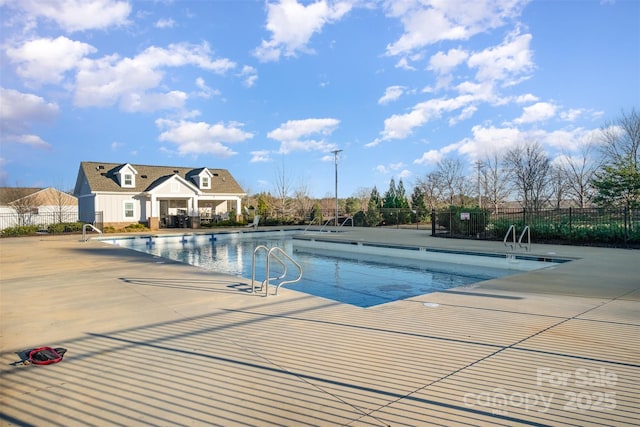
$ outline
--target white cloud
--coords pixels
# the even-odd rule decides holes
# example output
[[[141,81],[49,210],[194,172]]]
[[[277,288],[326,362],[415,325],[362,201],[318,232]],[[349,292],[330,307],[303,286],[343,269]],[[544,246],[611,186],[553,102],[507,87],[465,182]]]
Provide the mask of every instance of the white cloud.
[[[466,156],[472,160],[481,160],[496,154],[500,155],[513,148],[524,141],[535,141],[540,143],[544,146],[557,151],[574,151],[580,148],[587,141],[591,141],[597,130],[587,130],[582,128],[549,130],[538,129],[530,130],[523,130],[512,126],[500,127],[476,125],[472,129],[472,136],[442,148],[440,152],[456,150],[458,154]]]
[[[514,98],[513,101],[519,104],[534,102],[536,102],[540,99],[538,97],[532,94],[523,94],[525,95],[520,95]]]
[[[399,60],[394,67],[404,69],[410,71],[414,71],[417,69],[411,65],[406,57],[403,57],[399,59]]]
[[[50,148],[50,145],[38,136],[28,133],[33,125],[47,122],[54,118],[58,113],[59,109],[57,105],[53,103],[48,103],[42,98],[36,95],[23,93],[12,89],[0,88],[0,121],[0,140],[3,144],[11,142],[29,145],[39,148]]]
[[[504,152],[512,148],[520,141],[527,138],[517,127],[509,127],[497,128],[493,126],[487,127],[477,125],[472,128],[472,137],[466,138],[457,143],[457,148],[460,154],[464,154],[474,160],[482,159],[493,156],[494,154]]]
[[[173,19],[169,18],[167,19],[160,19],[153,25],[157,28],[163,29],[166,28],[172,28],[175,26],[175,22]]]
[[[544,121],[551,118],[555,116],[557,108],[554,104],[549,103],[545,102],[540,102],[524,108],[522,116],[514,120],[515,123],[520,124],[537,122]]]
[[[151,112],[159,110],[176,109],[181,109],[184,105],[187,99],[187,94],[181,91],[170,91],[165,93],[128,93],[123,95],[120,100],[120,107],[123,111],[130,112]]]
[[[383,105],[389,103],[398,99],[404,94],[405,87],[401,86],[391,86],[386,88],[385,93],[380,99],[379,97],[378,104]]]
[[[127,19],[131,11],[131,5],[126,1],[104,0],[21,0],[14,5],[31,15],[53,21],[66,32],[71,32],[95,29],[105,29],[114,26],[121,26],[128,23]]]
[[[320,32],[325,25],[339,20],[350,11],[352,6],[350,2],[343,1],[320,0],[305,6],[295,0],[281,0],[276,3],[267,3],[267,11],[268,15],[266,27],[272,34],[270,40],[263,40],[260,46],[254,50],[254,54],[258,59],[264,62],[279,60],[280,56],[294,56],[299,52],[311,52],[307,45],[314,34]]]
[[[340,122],[339,120],[330,118],[322,118],[320,119],[313,118],[301,120],[291,120],[286,122],[276,129],[266,134],[270,138],[279,141],[280,145],[279,153],[288,153],[294,151],[328,151],[335,148],[335,144],[329,143],[322,138],[318,140],[310,137],[315,135],[328,136],[336,129]]]
[[[13,63],[17,64],[16,73],[23,78],[39,84],[52,83],[59,83],[63,80],[65,72],[75,69],[80,61],[87,55],[97,51],[92,45],[72,40],[60,35],[56,39],[44,38],[29,41],[17,47],[11,47],[6,50],[7,55]]]
[[[574,129],[561,129],[550,131],[536,131],[536,138],[547,146],[552,147],[558,150],[566,152],[569,151],[575,151],[585,144],[585,141],[593,140],[592,135],[596,135],[599,129],[589,130],[582,128],[576,128]]]
[[[453,126],[459,122],[462,121],[466,120],[472,117],[478,109],[479,108],[474,105],[470,105],[462,109],[462,110],[458,116],[450,118],[448,122],[449,126]]]
[[[269,162],[272,160],[270,156],[270,151],[266,150],[259,150],[257,151],[253,151],[251,152],[251,156],[250,163],[254,163]]]
[[[417,159],[412,163],[420,165],[426,164],[430,164],[434,165],[441,161],[444,157],[443,153],[437,150],[430,150],[422,154],[424,155]]]
[[[574,121],[578,119],[584,112],[584,109],[569,109],[569,110],[561,112],[559,117],[563,120],[568,121]]]
[[[475,35],[504,25],[507,21],[520,15],[523,7],[528,1],[512,0],[439,1],[427,2],[419,0],[386,0],[385,5],[388,16],[397,18],[403,23],[404,33],[396,42],[387,45],[387,55],[403,55],[444,40],[466,40]]]
[[[398,175],[399,179],[403,179],[403,180],[413,175],[411,171],[407,169],[402,169],[404,170],[400,171]]]
[[[207,99],[213,96],[219,96],[221,91],[214,89],[210,88],[202,77],[198,77],[195,81],[195,85],[201,90],[197,94],[197,96]]]
[[[427,69],[434,71],[439,74],[444,74],[448,73],[453,69],[465,61],[470,56],[466,51],[459,49],[450,49],[447,53],[439,52],[431,57]]]
[[[376,145],[380,142],[387,140],[408,138],[413,132],[414,128],[422,126],[427,122],[441,117],[444,112],[450,112],[467,106],[476,99],[472,96],[466,95],[462,95],[448,99],[444,98],[432,99],[415,105],[410,113],[393,115],[384,121],[385,127],[380,137],[371,143],[367,144],[368,147]],[[467,110],[468,113],[476,110]]]
[[[244,84],[246,87],[250,87],[254,86],[254,85],[258,79],[258,77],[257,70],[253,67],[246,65],[244,66],[243,66],[241,71],[239,75],[240,77],[244,78]]]
[[[388,174],[389,172],[388,168],[384,165],[378,165],[373,169],[377,172],[381,174]]]
[[[163,81],[165,69],[172,67],[193,66],[206,70],[221,74],[235,67],[235,63],[227,59],[211,59],[209,46],[205,43],[201,45],[179,44],[171,44],[167,48],[149,47],[134,58],[121,58],[116,55],[106,56],[96,60],[85,59],[81,62],[77,76],[74,101],[77,106],[110,106],[120,102],[120,107],[128,111],[149,111],[168,108],[182,108],[187,96],[181,91],[149,92],[159,87]]]
[[[501,81],[503,86],[512,86],[529,77],[534,68],[534,64],[532,58],[533,55],[530,49],[530,44],[532,37],[529,33],[520,35],[517,31],[508,36],[502,44],[471,54],[467,62],[468,67],[477,69],[476,79],[481,82],[484,81]]]
[[[205,122],[177,121],[162,119],[158,119],[156,122],[157,127],[162,131],[159,137],[160,141],[173,143],[177,146],[177,150],[180,155],[192,155],[211,154],[217,157],[225,158],[237,154],[225,144],[242,142],[253,137],[253,134],[246,132],[242,130],[242,124],[237,122],[209,124]]]
[[[18,144],[31,146],[35,148],[46,149],[50,149],[52,146],[37,135],[29,134],[22,134],[20,135],[7,135],[6,137],[9,142],[19,143]]]

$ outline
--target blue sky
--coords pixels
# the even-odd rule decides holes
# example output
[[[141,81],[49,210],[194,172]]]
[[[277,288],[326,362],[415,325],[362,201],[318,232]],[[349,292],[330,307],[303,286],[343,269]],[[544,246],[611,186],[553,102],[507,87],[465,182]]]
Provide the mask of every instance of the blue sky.
[[[274,189],[283,176],[292,190],[303,190],[315,198],[334,194],[334,150],[339,149],[339,197],[347,197],[374,186],[383,194],[392,178],[410,188],[445,158],[459,158],[472,174],[473,163],[528,141],[540,142],[552,159],[573,155],[594,138],[599,128],[640,104],[640,2],[635,0],[609,1],[429,0],[253,1],[0,0],[1,29],[0,64],[0,185],[53,187],[72,189],[80,161],[227,168],[250,194]]]

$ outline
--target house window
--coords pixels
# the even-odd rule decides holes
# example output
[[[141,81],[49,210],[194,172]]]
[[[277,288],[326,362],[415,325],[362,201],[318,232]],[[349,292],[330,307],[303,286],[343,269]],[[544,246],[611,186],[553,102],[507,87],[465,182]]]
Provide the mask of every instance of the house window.
[[[124,177],[124,181],[123,186],[126,187],[132,187],[133,185],[133,175],[131,174],[125,174]]]
[[[124,217],[127,219],[133,219],[135,214],[134,213],[134,203],[132,202],[125,202],[124,205]]]
[[[210,181],[209,177],[205,176],[204,175],[201,179],[201,187],[204,188],[210,188]]]

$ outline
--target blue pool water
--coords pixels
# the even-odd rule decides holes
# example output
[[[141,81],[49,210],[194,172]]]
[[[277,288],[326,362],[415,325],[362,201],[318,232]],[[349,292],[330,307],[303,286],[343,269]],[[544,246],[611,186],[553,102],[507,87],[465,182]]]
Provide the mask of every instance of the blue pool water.
[[[269,247],[279,246],[302,266],[304,272],[301,282],[284,286],[279,292],[285,292],[288,288],[337,301],[362,307],[368,307],[460,286],[470,285],[481,281],[513,274],[511,270],[439,262],[416,261],[386,256],[334,253],[297,248],[294,239],[281,233],[231,233],[215,235],[193,235],[144,238],[103,239],[110,243],[218,272],[251,279],[253,253],[257,244]],[[256,257],[256,279],[262,281],[265,276],[265,251],[259,251]],[[272,261],[270,276],[282,271],[282,267]],[[296,268],[288,268],[292,276],[297,276]]]

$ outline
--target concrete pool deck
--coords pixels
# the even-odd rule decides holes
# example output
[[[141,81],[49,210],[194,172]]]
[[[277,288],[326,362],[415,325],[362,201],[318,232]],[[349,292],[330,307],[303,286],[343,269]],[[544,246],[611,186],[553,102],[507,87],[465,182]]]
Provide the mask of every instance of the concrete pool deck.
[[[77,235],[0,239],[0,425],[55,425],[198,426],[202,425],[305,426],[540,425],[638,425],[640,421],[640,252],[636,250],[540,245],[534,243],[532,253],[541,257],[572,258],[573,262],[364,309],[284,289],[276,297],[248,294],[250,280],[228,276],[92,240],[83,243]],[[344,233],[331,233],[331,238],[471,251],[505,253],[503,243],[433,238],[424,230],[354,228]],[[38,346],[65,347],[68,351],[62,363],[45,366],[21,366],[17,352]]]

